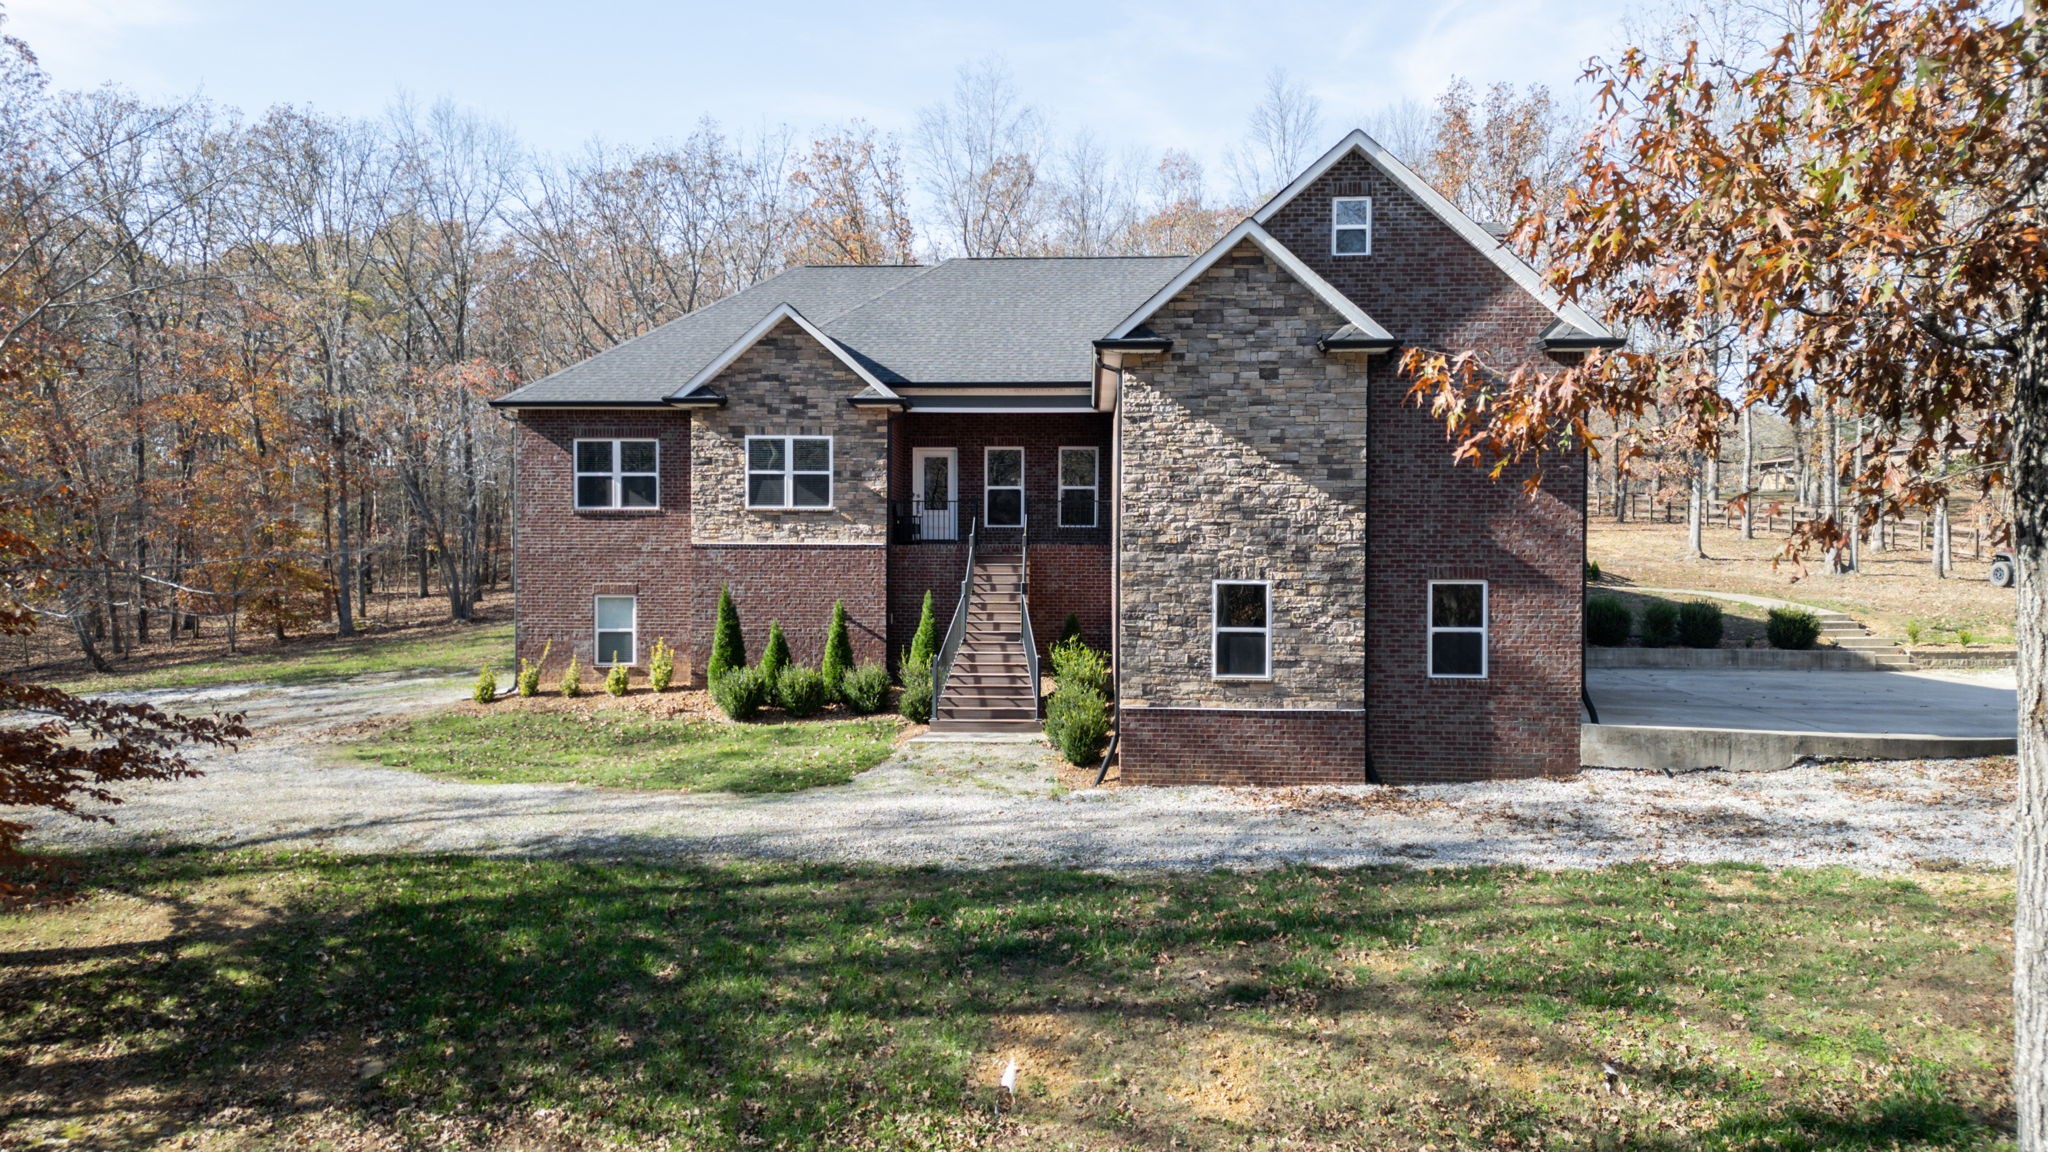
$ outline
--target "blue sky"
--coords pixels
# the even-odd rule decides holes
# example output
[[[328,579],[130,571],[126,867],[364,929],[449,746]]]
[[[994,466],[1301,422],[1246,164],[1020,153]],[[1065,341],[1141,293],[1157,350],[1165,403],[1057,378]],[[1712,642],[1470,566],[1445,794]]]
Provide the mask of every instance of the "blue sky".
[[[1179,147],[1197,155],[1216,179],[1271,66],[1282,66],[1320,97],[1331,138],[1374,109],[1408,98],[1427,103],[1451,77],[1549,83],[1562,99],[1590,100],[1574,82],[1587,55],[1614,52],[1627,5],[1620,0],[1532,0],[1255,3],[1094,3],[1046,0],[1000,5],[733,0],[712,4],[627,0],[348,0],[3,0],[10,30],[30,42],[59,87],[86,87],[113,80],[154,98],[200,93],[246,111],[291,102],[338,114],[377,115],[402,91],[426,102],[445,96],[507,124],[538,149],[567,152],[596,136],[631,146],[678,134],[706,114],[735,129],[786,124],[803,130],[857,116],[907,136],[919,108],[945,97],[959,65],[996,53],[1007,61],[1025,98],[1043,109],[1062,133],[1086,127],[1114,149]]]

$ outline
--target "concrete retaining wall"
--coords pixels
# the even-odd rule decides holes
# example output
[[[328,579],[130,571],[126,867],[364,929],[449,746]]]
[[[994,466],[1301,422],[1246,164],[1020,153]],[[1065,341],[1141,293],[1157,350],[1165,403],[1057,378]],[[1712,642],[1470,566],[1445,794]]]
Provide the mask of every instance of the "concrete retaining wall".
[[[1589,668],[1726,668],[1788,670],[1883,670],[1884,666],[1868,653],[1851,649],[1823,648],[1801,651],[1768,649],[1609,648],[1587,646],[1584,665]]]
[[[1925,669],[1976,669],[2013,667],[2016,662],[2016,649],[1983,649],[1979,650],[1910,650],[1910,655],[1918,667]]]
[[[1673,771],[1718,768],[1734,771],[1771,771],[1786,768],[1806,758],[1880,759],[1939,759],[2011,754],[2017,750],[2015,737],[1944,737],[1905,735],[1883,735],[1585,724],[1581,725],[1581,760],[1585,766]]]

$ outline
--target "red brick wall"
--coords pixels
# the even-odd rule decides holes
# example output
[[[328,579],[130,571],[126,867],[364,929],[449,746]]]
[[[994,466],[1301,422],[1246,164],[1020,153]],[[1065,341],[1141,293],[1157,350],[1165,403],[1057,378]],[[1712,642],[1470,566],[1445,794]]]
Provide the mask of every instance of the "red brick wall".
[[[1512,471],[1496,482],[1454,462],[1441,425],[1410,402],[1389,358],[1374,361],[1370,409],[1368,578],[1370,585],[1367,687],[1370,751],[1379,778],[1389,783],[1468,780],[1577,771],[1581,664],[1584,458],[1569,452],[1548,459],[1542,489],[1533,500],[1522,490],[1526,472]],[[1548,362],[1539,338],[1553,317],[1490,262],[1367,162],[1355,156],[1341,163],[1267,223],[1267,229],[1406,344],[1448,350],[1479,349],[1497,362]],[[1482,681],[1431,680],[1426,674],[1426,582],[1446,578],[1486,579],[1490,604],[1489,678]],[[1329,252],[1329,197],[1362,194],[1374,197],[1373,255],[1335,258]]]
[[[643,666],[655,637],[664,637],[677,648],[680,666],[698,642],[691,623],[692,590],[689,578],[689,415],[678,412],[559,411],[521,410],[515,436],[516,649],[520,658],[537,659],[551,640],[550,666],[560,668],[572,653],[587,666],[594,655],[594,594],[631,594],[637,597],[639,658]],[[572,443],[577,438],[651,438],[660,441],[660,508],[650,511],[579,512],[574,509]]]
[[[1161,785],[1257,785],[1356,784],[1365,782],[1365,718],[1363,713],[1304,709],[1264,710],[1133,708],[1120,712],[1119,759],[1122,782],[1130,784]]]
[[[741,620],[749,661],[758,661],[767,640],[771,621],[780,622],[796,662],[815,665],[820,661],[834,601],[844,599],[856,661],[883,660],[887,613],[885,590],[887,548],[880,546],[737,546],[702,546],[692,549],[696,584],[703,592],[692,603],[693,625],[705,641],[696,669],[708,658],[719,587],[728,585]]]
[[[1033,543],[1029,549],[1031,624],[1043,658],[1049,659],[1050,647],[1056,643],[1070,613],[1077,616],[1087,644],[1107,652],[1110,641],[1111,594],[1110,551],[1108,545]]]

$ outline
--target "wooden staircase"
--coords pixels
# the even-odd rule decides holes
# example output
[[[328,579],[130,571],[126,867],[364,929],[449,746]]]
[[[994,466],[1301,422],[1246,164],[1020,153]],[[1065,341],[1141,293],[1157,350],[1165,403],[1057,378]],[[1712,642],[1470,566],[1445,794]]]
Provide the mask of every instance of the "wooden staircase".
[[[930,729],[936,733],[999,733],[1039,731],[1038,686],[1032,680],[1032,663],[1025,647],[1023,623],[1026,608],[1022,556],[1001,554],[975,557],[967,603],[967,617],[960,643],[936,702]]]

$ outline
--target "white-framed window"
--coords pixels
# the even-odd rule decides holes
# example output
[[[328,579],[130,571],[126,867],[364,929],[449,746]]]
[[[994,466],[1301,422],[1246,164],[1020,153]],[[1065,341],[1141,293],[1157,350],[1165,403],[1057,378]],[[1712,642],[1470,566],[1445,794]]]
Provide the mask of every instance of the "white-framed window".
[[[792,436],[747,436],[746,441],[747,468],[746,483],[746,507],[762,509],[798,508],[805,509],[829,509],[832,505],[833,442],[831,437]]]
[[[1331,200],[1332,223],[1331,252],[1337,256],[1369,256],[1372,249],[1372,199],[1368,197],[1336,197]]]
[[[1022,527],[1025,522],[1025,455],[1022,447],[990,447],[985,450],[984,491],[984,522],[987,527],[1006,528]]]
[[[574,499],[576,509],[652,509],[659,507],[659,445],[654,439],[580,440],[574,442]]]
[[[1428,670],[1431,678],[1486,678],[1488,668],[1488,587],[1484,581],[1431,581],[1429,585],[1428,623]]]
[[[632,665],[637,664],[637,604],[635,595],[599,595],[594,598],[595,666]]]
[[[1271,620],[1270,581],[1222,581],[1213,582],[1212,651],[1212,676],[1217,679],[1266,679],[1271,677]]]
[[[1093,528],[1097,526],[1097,513],[1099,473],[1099,450],[1092,446],[1080,447],[1063,447],[1059,449],[1059,495],[1058,524],[1063,527]]]

